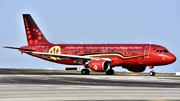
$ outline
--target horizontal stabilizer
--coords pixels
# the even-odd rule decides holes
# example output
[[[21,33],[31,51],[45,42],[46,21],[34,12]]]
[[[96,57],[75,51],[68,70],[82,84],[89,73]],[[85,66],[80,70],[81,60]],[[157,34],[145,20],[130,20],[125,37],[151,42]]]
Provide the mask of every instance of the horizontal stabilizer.
[[[34,51],[36,50],[23,48],[14,47],[4,46],[3,48],[15,49],[19,50],[30,51]]]

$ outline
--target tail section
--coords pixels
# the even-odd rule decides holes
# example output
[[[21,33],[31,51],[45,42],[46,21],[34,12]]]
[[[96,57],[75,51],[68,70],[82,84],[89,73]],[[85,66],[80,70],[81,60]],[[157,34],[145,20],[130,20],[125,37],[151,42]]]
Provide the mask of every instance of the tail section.
[[[27,38],[27,41],[29,46],[33,45],[42,44],[49,44],[49,42],[45,37],[42,32],[36,24],[34,20],[33,19],[30,14],[23,14],[23,17],[25,29]]]

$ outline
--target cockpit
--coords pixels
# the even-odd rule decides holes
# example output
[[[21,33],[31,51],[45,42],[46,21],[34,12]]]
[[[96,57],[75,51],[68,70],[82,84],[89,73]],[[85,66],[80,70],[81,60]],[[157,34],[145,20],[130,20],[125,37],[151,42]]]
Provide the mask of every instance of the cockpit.
[[[150,56],[148,56],[154,58],[154,62],[157,64],[161,65],[164,64],[168,64],[172,63],[176,61],[176,57],[164,47],[160,46],[157,46],[152,48],[153,50],[153,52],[151,53],[155,53]]]

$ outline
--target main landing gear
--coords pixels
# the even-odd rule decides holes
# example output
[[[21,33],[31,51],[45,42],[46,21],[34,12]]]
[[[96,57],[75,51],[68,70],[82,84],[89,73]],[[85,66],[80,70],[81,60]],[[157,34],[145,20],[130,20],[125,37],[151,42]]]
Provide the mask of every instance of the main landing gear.
[[[82,69],[81,72],[82,75],[89,75],[90,74],[90,70],[85,68],[86,69]]]
[[[114,70],[112,69],[110,69],[106,71],[106,75],[114,75]]]
[[[149,66],[150,70],[149,75],[151,76],[155,76],[155,72],[153,71],[153,67],[155,66]]]
[[[81,70],[81,74],[84,75],[89,75],[90,74],[90,70],[86,68],[85,68]],[[110,69],[106,71],[106,75],[114,75],[114,70],[112,69]]]

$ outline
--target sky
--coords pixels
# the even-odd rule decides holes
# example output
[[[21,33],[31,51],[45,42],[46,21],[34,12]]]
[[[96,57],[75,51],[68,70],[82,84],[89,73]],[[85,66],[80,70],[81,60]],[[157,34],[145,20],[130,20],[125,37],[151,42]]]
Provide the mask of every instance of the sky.
[[[172,64],[163,66],[156,66],[154,69],[155,72],[169,73],[180,72],[180,64],[179,60],[180,54],[179,50],[180,48],[180,36],[180,0],[0,0],[0,47],[7,46],[13,46],[18,47],[22,46],[27,45],[23,21],[22,14],[30,14],[38,25],[41,30],[48,40],[53,43],[120,43],[150,43],[161,45],[166,47],[170,52],[174,54],[177,58],[176,62]],[[50,68],[63,69],[66,67],[73,67],[75,66],[63,65],[54,63],[42,60],[25,54],[21,54],[19,51],[1,48],[0,49],[0,68]],[[120,67],[116,67],[115,70],[120,71],[127,71]],[[147,68],[145,72],[149,72],[149,68]]]

